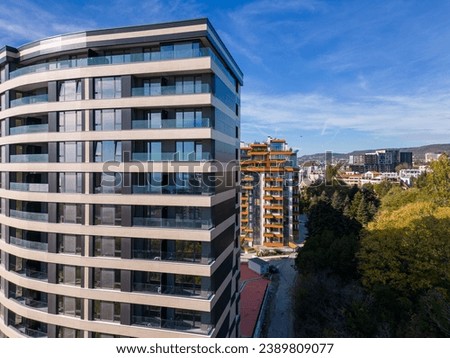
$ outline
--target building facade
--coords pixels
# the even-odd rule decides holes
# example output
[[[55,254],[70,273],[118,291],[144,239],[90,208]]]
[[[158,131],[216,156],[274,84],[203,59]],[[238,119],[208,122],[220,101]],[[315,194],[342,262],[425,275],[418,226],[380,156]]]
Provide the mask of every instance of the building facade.
[[[387,172],[395,172],[396,168],[399,164],[404,164],[407,168],[412,168],[413,160],[412,152],[401,152],[396,149],[384,149],[375,151],[375,152],[349,156],[349,165],[352,171],[363,173],[369,171],[376,171],[384,173]]]
[[[271,247],[278,247],[287,246],[299,238],[299,170],[297,162],[297,155],[287,144],[284,139],[274,139],[270,138],[264,143],[256,143],[241,145],[241,243],[242,247],[260,245]]]
[[[0,152],[1,156],[0,321],[0,334],[9,337],[233,337],[239,336],[239,230],[238,173],[241,71],[207,19],[75,33],[37,41],[18,48],[6,47],[0,50]]]

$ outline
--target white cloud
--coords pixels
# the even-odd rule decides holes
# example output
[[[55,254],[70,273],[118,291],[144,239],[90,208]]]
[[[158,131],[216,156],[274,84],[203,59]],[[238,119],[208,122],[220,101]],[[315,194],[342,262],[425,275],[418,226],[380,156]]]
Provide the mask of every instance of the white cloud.
[[[450,95],[446,93],[409,96],[362,96],[351,101],[338,99],[318,94],[304,94],[300,93],[283,95],[275,95],[264,93],[243,93],[242,98],[242,121],[244,129],[251,130],[257,123],[258,131],[270,130],[274,128],[284,128],[284,132],[291,131],[311,130],[324,134],[331,130],[355,130],[382,137],[402,136],[406,138],[419,136],[441,138],[450,136]]]

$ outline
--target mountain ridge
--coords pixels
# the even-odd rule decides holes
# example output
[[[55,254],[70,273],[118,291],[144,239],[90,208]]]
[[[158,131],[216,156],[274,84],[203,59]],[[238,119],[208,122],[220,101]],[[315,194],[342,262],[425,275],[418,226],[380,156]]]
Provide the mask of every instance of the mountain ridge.
[[[334,159],[347,159],[351,155],[355,155],[373,152],[377,150],[390,149],[395,149],[401,152],[412,152],[415,160],[425,160],[425,153],[441,152],[445,152],[450,154],[450,143],[448,144],[431,144],[422,146],[397,148],[393,147],[387,148],[387,147],[375,149],[359,150],[355,150],[351,152],[347,153],[332,153]],[[312,154],[305,155],[298,157],[299,161],[309,161],[313,160],[318,161],[325,161],[325,153],[316,153]]]

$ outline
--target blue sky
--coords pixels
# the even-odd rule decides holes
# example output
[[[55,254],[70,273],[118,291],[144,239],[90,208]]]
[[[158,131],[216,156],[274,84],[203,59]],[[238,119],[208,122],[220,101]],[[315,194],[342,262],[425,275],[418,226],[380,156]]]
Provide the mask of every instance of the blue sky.
[[[378,1],[362,0],[348,1],[292,0],[221,1],[195,0],[110,0],[106,1],[0,0],[0,47],[6,44],[16,46],[45,37],[74,31],[162,22],[208,16],[245,74],[242,92],[242,137],[244,141],[263,140],[268,136],[286,138],[291,146],[299,150],[299,155],[326,151],[345,152],[360,149],[412,146],[450,142],[450,5],[450,1],[394,0]]]

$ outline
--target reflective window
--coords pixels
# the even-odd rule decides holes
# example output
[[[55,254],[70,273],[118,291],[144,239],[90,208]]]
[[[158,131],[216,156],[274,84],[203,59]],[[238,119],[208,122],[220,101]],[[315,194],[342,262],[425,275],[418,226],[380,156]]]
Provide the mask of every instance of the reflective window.
[[[97,78],[94,80],[95,92],[95,99],[121,98],[121,77],[106,77],[104,78]]]
[[[115,110],[110,109],[106,110],[95,110],[95,131],[105,131],[122,130],[122,121],[121,110]]]
[[[102,141],[100,142],[94,142],[95,162],[118,161],[122,161],[122,142],[118,141]]]
[[[59,91],[58,96],[59,94],[58,100],[60,101],[64,101],[81,100],[81,80],[67,80],[69,81],[60,82],[59,85]]]
[[[60,112],[58,113],[59,121],[59,132],[69,132],[82,131],[82,112],[80,111],[69,111],[67,112]]]
[[[83,174],[81,173],[59,173],[59,177],[58,192],[63,193],[82,193],[83,191]]]
[[[59,162],[70,163],[78,162],[78,163],[83,161],[83,142],[60,142],[59,145]]]

